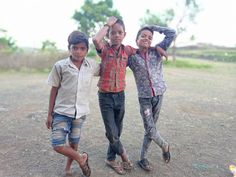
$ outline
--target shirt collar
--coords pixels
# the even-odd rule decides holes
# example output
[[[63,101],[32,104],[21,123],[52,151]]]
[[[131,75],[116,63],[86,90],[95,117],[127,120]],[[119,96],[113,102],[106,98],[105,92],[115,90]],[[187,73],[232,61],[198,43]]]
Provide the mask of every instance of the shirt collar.
[[[73,63],[71,60],[71,57],[68,57],[66,60],[66,64],[69,66],[77,69],[77,68]],[[84,59],[81,66],[86,67],[90,66],[89,65],[88,62],[86,58],[84,58]]]

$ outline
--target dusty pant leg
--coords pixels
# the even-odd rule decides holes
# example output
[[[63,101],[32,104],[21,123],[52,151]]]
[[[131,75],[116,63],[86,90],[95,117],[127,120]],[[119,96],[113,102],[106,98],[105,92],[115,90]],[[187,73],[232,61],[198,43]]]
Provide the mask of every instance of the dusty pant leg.
[[[159,116],[163,100],[163,95],[159,95],[152,98],[152,108],[153,118],[155,126],[155,127],[157,127],[157,123]],[[161,148],[164,146],[168,145],[168,144],[160,134],[160,133],[157,128],[156,128],[156,132],[157,134],[155,139],[161,139],[160,142],[162,143],[158,144],[157,141],[158,143],[158,140],[154,140]]]
[[[147,153],[152,141],[152,138],[151,140],[147,134],[144,135],[143,143],[141,149],[140,159],[142,159],[146,158]]]
[[[156,122],[160,111],[161,105],[161,99],[159,105],[159,99],[147,98],[139,98],[140,107],[140,111],[143,121],[145,132],[145,134],[141,151],[141,158],[143,158],[145,157],[152,140],[158,145],[161,147],[163,147],[164,146],[166,142],[165,141],[161,136],[159,132],[156,128],[156,126],[155,122]],[[155,112],[156,119],[154,123],[154,119],[153,110],[155,110]]]

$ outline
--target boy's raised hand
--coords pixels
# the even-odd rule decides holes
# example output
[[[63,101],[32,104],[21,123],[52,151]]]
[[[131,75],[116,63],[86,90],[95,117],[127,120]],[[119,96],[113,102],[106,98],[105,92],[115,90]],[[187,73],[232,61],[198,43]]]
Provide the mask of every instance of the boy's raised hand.
[[[110,17],[109,17],[107,21],[107,25],[110,27],[116,23],[117,19],[116,17],[112,16]]]

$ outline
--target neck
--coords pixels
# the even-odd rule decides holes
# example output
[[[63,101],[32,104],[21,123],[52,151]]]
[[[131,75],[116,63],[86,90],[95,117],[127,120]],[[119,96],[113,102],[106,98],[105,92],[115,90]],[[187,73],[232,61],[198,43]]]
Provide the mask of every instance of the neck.
[[[75,66],[79,69],[80,69],[80,67],[83,61],[83,59],[81,60],[75,60],[71,58],[71,60]]]
[[[115,45],[111,44],[111,47],[114,49],[119,50],[119,49],[121,45],[119,44],[120,45]]]
[[[139,49],[140,53],[146,53],[148,50],[148,48],[144,47],[140,47]]]

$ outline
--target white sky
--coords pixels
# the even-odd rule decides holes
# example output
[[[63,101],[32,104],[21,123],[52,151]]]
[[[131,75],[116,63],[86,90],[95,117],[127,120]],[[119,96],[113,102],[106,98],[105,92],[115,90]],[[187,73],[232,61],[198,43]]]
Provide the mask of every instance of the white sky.
[[[7,30],[7,35],[12,37],[16,40],[16,44],[21,47],[41,47],[43,41],[48,40],[55,42],[58,48],[67,49],[67,37],[71,31],[77,29],[77,23],[71,18],[73,15],[75,10],[79,10],[85,1],[82,0],[0,0],[0,28]],[[197,24],[191,25],[188,31],[196,37],[196,42],[203,42],[212,43],[217,45],[236,46],[236,0],[198,0],[200,3],[203,9],[198,15],[197,20]],[[163,9],[175,7],[176,5],[174,0],[113,0],[114,6],[120,13],[125,23],[127,35],[124,41],[124,44],[128,44],[135,45],[135,37],[139,27],[139,19],[145,15],[146,9],[150,9],[151,13],[158,12],[163,12]],[[181,35],[178,39],[180,45],[188,44],[188,39],[189,35]]]

